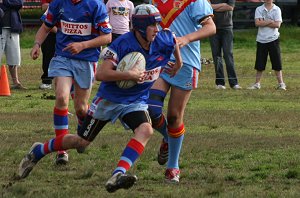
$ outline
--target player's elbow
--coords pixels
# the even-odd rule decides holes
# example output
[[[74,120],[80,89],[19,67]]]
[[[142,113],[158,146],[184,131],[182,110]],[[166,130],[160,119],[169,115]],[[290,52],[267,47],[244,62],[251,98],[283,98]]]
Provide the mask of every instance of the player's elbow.
[[[274,28],[280,28],[281,24],[281,22],[275,22],[274,24]]]
[[[209,36],[213,36],[212,35],[216,34],[216,27],[214,23],[213,23],[209,25],[211,26],[210,27]]]

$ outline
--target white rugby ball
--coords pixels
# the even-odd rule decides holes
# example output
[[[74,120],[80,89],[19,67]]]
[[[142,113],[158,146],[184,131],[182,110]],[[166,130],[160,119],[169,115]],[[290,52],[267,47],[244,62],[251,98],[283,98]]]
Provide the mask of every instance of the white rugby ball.
[[[146,61],[143,55],[139,52],[131,52],[123,57],[119,63],[118,63],[116,71],[127,71],[133,68],[134,67],[138,68],[141,71],[145,71],[146,63]],[[119,88],[126,89],[130,88],[137,84],[137,82],[136,81],[128,80],[125,80],[121,81],[117,81],[116,83]]]

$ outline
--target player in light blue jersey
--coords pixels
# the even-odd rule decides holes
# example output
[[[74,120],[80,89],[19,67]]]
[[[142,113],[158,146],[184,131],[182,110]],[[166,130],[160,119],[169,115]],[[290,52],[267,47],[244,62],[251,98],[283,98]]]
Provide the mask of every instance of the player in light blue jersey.
[[[167,168],[165,174],[165,178],[167,182],[178,183],[180,175],[179,164],[179,157],[185,132],[184,121],[183,122],[185,108],[193,89],[197,88],[199,70],[201,70],[200,53],[200,44],[199,40],[203,39],[215,34],[216,28],[212,19],[213,13],[213,9],[207,0],[184,0],[180,1],[166,0],[152,0],[152,4],[156,6],[162,15],[162,20],[160,24],[162,28],[168,28],[176,34],[183,61],[183,66],[176,76],[171,77],[162,73],[159,78],[154,84],[150,91],[149,103],[149,113],[153,123],[153,127],[160,132],[164,137],[158,155],[158,160],[159,164],[163,165],[167,162]],[[170,90],[170,95],[168,103],[167,118],[161,113],[166,95]]]
[[[107,48],[101,54],[103,62],[96,72],[96,79],[102,81],[97,94],[93,100],[79,134],[63,134],[44,143],[34,143],[28,154],[22,160],[19,167],[19,174],[21,178],[27,177],[37,162],[47,154],[62,149],[83,148],[89,145],[108,122],[115,122],[118,118],[122,122],[127,129],[131,129],[134,133],[133,137],[126,146],[123,152],[115,170],[113,171],[112,176],[107,182],[105,186],[108,192],[114,192],[120,188],[129,189],[136,181],[138,177],[126,173],[142,153],[153,132],[151,121],[147,110],[148,108],[147,101],[149,94],[149,90],[161,72],[171,76],[175,75],[182,65],[179,47],[176,43],[176,39],[174,34],[168,30],[159,31],[158,24],[161,20],[160,12],[152,5],[144,4],[136,7],[132,15],[133,31],[125,34],[119,37]],[[131,52],[139,52],[143,54],[146,60],[146,68],[144,72],[137,69],[132,69],[126,72],[121,72],[116,69],[118,62],[126,55]],[[122,89],[117,86],[116,82],[121,80],[132,80],[139,83],[128,89]],[[176,63],[168,63],[173,52],[176,60]]]
[[[73,83],[75,88],[74,97],[74,106],[78,120],[79,129],[88,110],[88,100],[90,96],[92,84],[94,77],[94,73],[99,57],[100,51],[100,47],[111,42],[111,28],[108,22],[108,17],[105,5],[100,0],[53,0],[49,5],[48,10],[42,19],[43,23],[35,36],[35,42],[31,52],[31,57],[36,60],[40,53],[40,48],[53,26],[57,27],[55,53],[54,57],[51,60],[48,71],[48,76],[54,78],[55,86],[55,93],[56,99],[53,113],[55,133],[57,137],[63,134],[68,134],[68,111],[70,91]],[[64,151],[59,150],[56,160],[56,164],[64,164],[68,162],[68,154]]]

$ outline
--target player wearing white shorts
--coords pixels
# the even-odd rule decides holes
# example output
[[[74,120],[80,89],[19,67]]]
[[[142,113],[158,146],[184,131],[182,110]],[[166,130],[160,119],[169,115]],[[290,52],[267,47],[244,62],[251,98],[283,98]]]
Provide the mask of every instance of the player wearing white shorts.
[[[21,63],[21,59],[20,44],[19,35],[23,30],[21,18],[19,10],[23,7],[23,0],[15,0],[13,1],[0,1],[0,16],[1,20],[0,27],[0,36],[1,40],[0,45],[0,61],[5,53],[6,58],[6,63],[9,67],[9,71],[13,82],[11,89],[27,89],[19,82],[18,71],[18,66],[19,68]]]
[[[127,144],[111,177],[107,182],[105,186],[108,192],[114,192],[120,188],[129,189],[136,181],[138,177],[126,173],[140,156],[144,149],[153,132],[151,124],[151,120],[148,114],[148,108],[147,101],[149,94],[149,90],[161,72],[165,72],[172,76],[179,70],[182,64],[179,48],[176,42],[174,34],[168,30],[163,31],[159,31],[158,24],[161,20],[160,12],[154,6],[146,4],[138,5],[134,10],[132,18],[133,26],[133,31],[125,34],[117,38],[113,43],[102,52],[103,62],[96,72],[96,79],[102,81],[98,91],[93,100],[79,134],[63,134],[44,143],[35,143],[19,165],[19,174],[21,178],[26,178],[37,162],[47,154],[62,149],[70,149],[74,148],[79,149],[89,145],[108,122],[114,123],[118,118],[128,128],[134,132],[133,136]],[[116,69],[117,65],[122,59],[126,55],[131,52],[139,52],[145,57],[146,61],[145,71],[141,71],[135,68],[125,72],[121,72]],[[117,86],[117,81],[132,80],[139,83],[128,89],[122,89]],[[177,62],[165,67],[173,52]]]

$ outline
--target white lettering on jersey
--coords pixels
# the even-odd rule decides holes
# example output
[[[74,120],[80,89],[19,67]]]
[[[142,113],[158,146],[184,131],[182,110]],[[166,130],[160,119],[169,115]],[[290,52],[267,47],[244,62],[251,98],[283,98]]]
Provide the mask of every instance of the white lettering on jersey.
[[[69,35],[73,35],[84,36],[91,35],[91,23],[74,23],[62,20],[61,21],[61,29],[62,33]]]
[[[109,47],[107,47],[103,49],[100,54],[100,58],[105,60],[107,59],[111,60],[114,66],[117,66],[117,61],[118,57],[116,53],[108,48]]]
[[[151,70],[145,71],[144,73],[144,77],[143,82],[152,82],[156,80],[156,78],[157,80],[161,72],[161,68],[162,70],[161,66],[156,68],[155,68]]]

